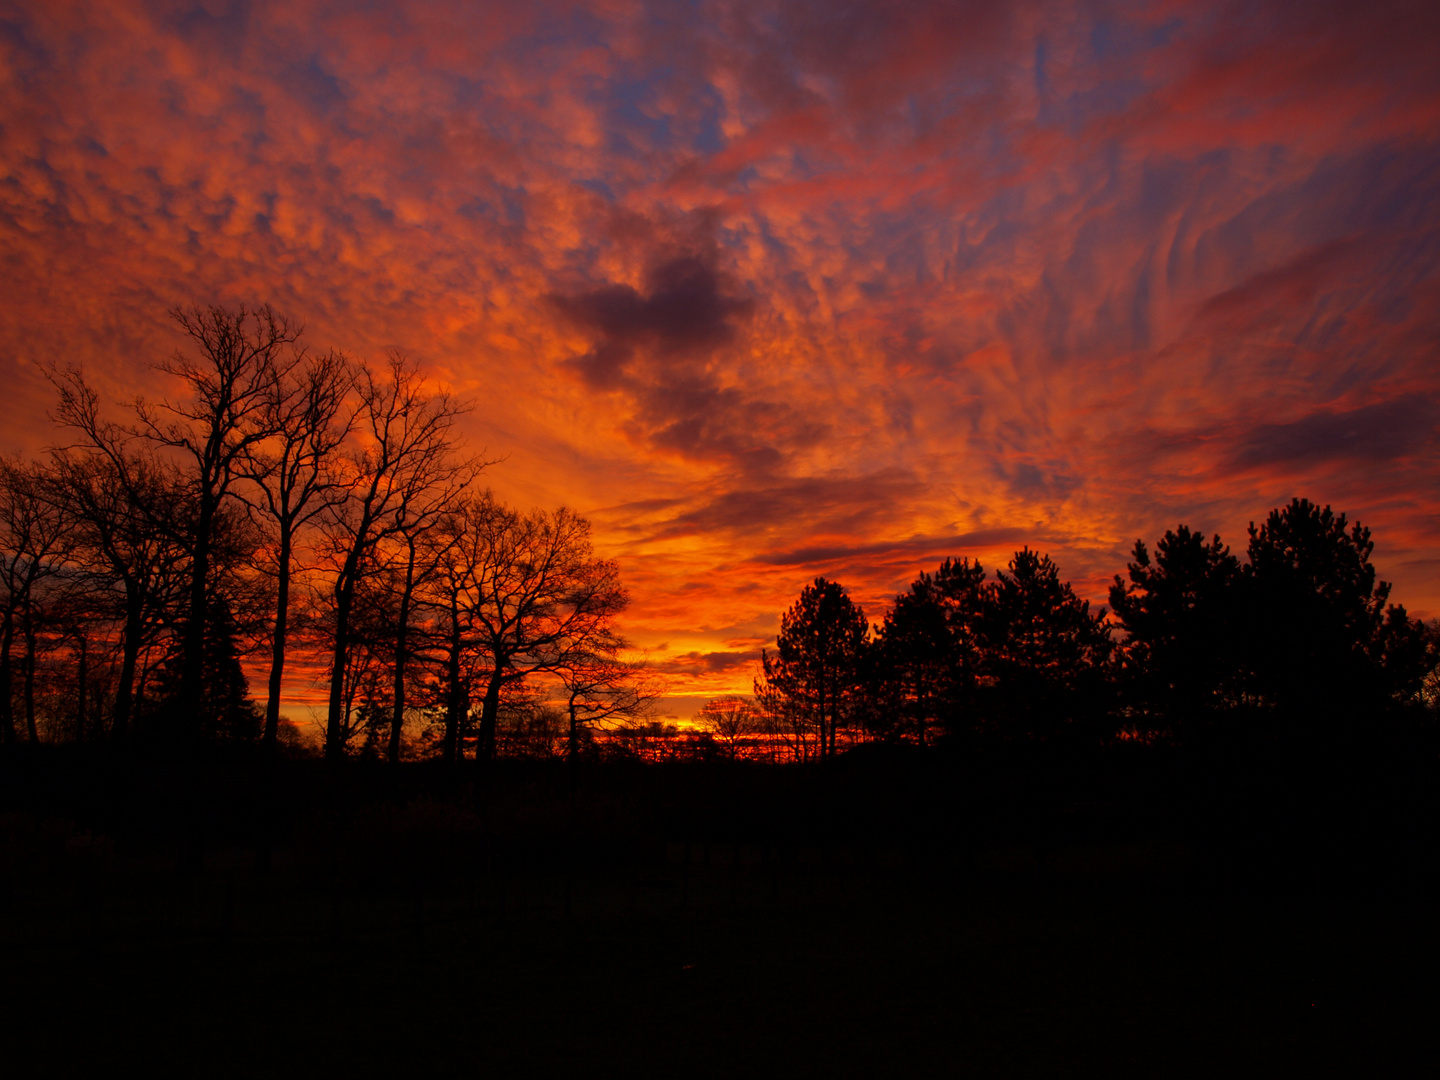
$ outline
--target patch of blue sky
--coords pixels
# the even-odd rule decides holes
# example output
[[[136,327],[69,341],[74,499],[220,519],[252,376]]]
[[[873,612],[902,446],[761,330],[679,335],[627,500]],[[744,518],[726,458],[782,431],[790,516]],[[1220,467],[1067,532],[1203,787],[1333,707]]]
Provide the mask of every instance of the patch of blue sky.
[[[675,149],[679,142],[671,116],[656,104],[657,88],[674,74],[668,66],[649,70],[639,77],[607,81],[596,86],[591,96],[604,105],[607,116],[611,148],[623,152],[632,148],[665,152]]]
[[[721,124],[723,106],[719,96],[712,88],[707,88],[706,95],[708,99],[702,112],[694,135],[691,141],[691,150],[697,153],[706,155],[719,152],[727,143]]]
[[[597,177],[581,178],[575,181],[579,186],[596,194],[612,203],[616,202],[616,195],[609,183]]]
[[[1102,18],[1097,20],[1090,29],[1089,40],[1092,59],[1102,64],[1132,60],[1142,53],[1168,45],[1179,35],[1184,26],[1184,21],[1175,17],[1150,27],[1139,22],[1115,20]]]
[[[1040,97],[1035,121],[1039,126],[1062,129],[1071,134],[1077,134],[1086,126],[1101,117],[1124,113],[1150,93],[1152,88],[1138,77],[1128,76],[1107,81],[1090,89],[1061,95],[1053,93]]]
[[[533,65],[536,61],[543,67],[552,48],[558,48],[560,57],[567,56],[577,45],[609,48],[610,24],[595,13],[582,6],[573,6],[562,16],[552,10],[547,12],[546,18],[535,20],[535,29],[529,33],[517,36],[509,42],[507,51]]]
[[[186,41],[206,41],[218,45],[235,42],[244,38],[252,22],[253,4],[248,0],[231,0],[227,3],[177,6],[168,10],[157,19],[160,25],[168,27]]]
[[[279,82],[290,96],[304,103],[317,113],[328,114],[344,107],[349,98],[339,81],[323,67],[318,54],[312,54],[301,61],[287,65],[279,75]]]

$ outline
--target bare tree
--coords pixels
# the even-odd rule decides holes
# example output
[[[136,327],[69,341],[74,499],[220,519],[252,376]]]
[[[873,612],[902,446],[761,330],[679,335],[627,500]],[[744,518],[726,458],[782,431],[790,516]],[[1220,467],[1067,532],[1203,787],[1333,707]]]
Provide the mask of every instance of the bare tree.
[[[51,730],[61,738],[68,727],[69,737],[77,746],[85,743],[94,724],[96,700],[102,700],[113,669],[108,661],[113,651],[113,642],[107,640],[106,629],[115,624],[110,612],[108,589],[83,567],[72,565],[73,572],[60,577],[60,586],[44,612],[53,654],[61,654],[60,663],[52,668],[51,705]]]
[[[486,656],[485,688],[477,744],[477,761],[494,757],[497,719],[503,687],[537,673],[559,674],[586,643],[599,641],[628,602],[614,563],[594,557],[588,522],[567,509],[523,515],[495,503],[487,491],[482,502],[484,512],[476,514],[476,587],[481,601],[473,611],[476,632]]]
[[[739,748],[746,737],[760,734],[761,721],[754,701],[739,695],[730,695],[707,701],[697,713],[695,719],[715,738],[726,746],[731,760],[736,760]]]
[[[430,393],[415,364],[397,352],[391,354],[383,377],[363,368],[358,383],[360,402],[357,422],[363,445],[350,457],[350,496],[332,510],[326,525],[334,564],[333,593],[335,619],[325,743],[326,757],[336,759],[344,754],[345,676],[351,614],[361,576],[378,563],[380,546],[416,520],[421,508],[445,503],[469,482],[486,464],[476,459],[457,460],[454,455],[458,441],[453,431],[454,421],[466,408],[444,392]]]
[[[534,552],[514,543],[526,520],[486,493],[462,499],[438,521],[431,541],[432,564],[419,600],[431,617],[426,659],[440,669],[444,719],[443,753],[446,761],[456,761],[468,714],[477,665],[485,667],[487,696],[495,677],[496,628],[503,622],[494,590],[509,576],[497,563],[513,557],[529,567]],[[630,645],[613,630],[610,609],[586,600],[566,631],[547,644],[537,641],[526,665],[502,659],[501,667],[509,666],[496,691],[495,706],[498,713],[501,690],[518,686],[529,673],[546,673],[558,679],[568,712],[567,756],[576,755],[582,725],[645,715],[657,692],[642,681],[642,666],[622,659]],[[599,593],[616,583],[611,564],[596,563],[602,573],[588,584]],[[580,599],[582,572],[575,566],[576,599]],[[611,592],[605,604],[623,604],[623,595]],[[522,632],[509,643],[518,645]]]
[[[173,622],[173,612],[188,587],[187,547],[176,538],[185,532],[177,518],[183,505],[180,485],[172,473],[154,460],[125,452],[116,459],[98,452],[80,453],[61,451],[54,456],[58,493],[75,521],[76,565],[98,593],[103,611],[105,593],[112,595],[115,614],[121,624],[121,658],[111,724],[112,737],[122,741],[129,735],[135,710],[137,678],[141,655]],[[163,527],[156,527],[157,520],[170,519]]]
[[[762,666],[761,674],[755,678],[753,685],[757,714],[757,721],[772,760],[786,756],[795,761],[807,761],[820,756],[820,729],[811,712],[782,692],[769,680]]]
[[[190,393],[188,400],[152,404],[136,399],[137,435],[174,452],[185,462],[194,513],[188,605],[182,635],[180,702],[187,712],[196,711],[201,704],[210,559],[217,515],[245,461],[248,450],[271,434],[266,425],[276,382],[298,362],[298,355],[284,356],[286,346],[293,345],[302,331],[266,305],[253,310],[241,306],[232,311],[220,307],[173,309],[170,314],[200,350],[198,359],[179,352],[159,369],[179,379]]]
[[[417,603],[429,625],[425,646],[417,648],[415,654],[438,670],[439,698],[443,706],[442,735],[442,759],[448,764],[456,763],[470,708],[470,693],[477,656],[477,640],[474,613],[479,606],[478,574],[483,562],[483,548],[478,541],[483,531],[475,527],[474,516],[493,506],[493,502],[466,495],[437,521],[434,533],[436,556],[433,567],[417,595]]]
[[[188,546],[189,590],[181,631],[180,703],[186,716],[198,716],[201,702],[211,557],[218,517],[251,448],[271,434],[266,425],[276,382],[300,361],[301,354],[292,348],[302,330],[267,306],[251,309],[242,305],[233,310],[218,307],[174,309],[169,313],[198,349],[196,358],[179,352],[157,369],[179,380],[190,396],[181,400],[152,403],[138,397],[132,405],[138,422],[126,427],[101,419],[97,396],[76,369],[48,373],[61,395],[56,419],[81,433],[87,446],[107,458],[115,478],[138,509],[148,505],[136,486],[143,479],[132,474],[131,446],[138,440],[173,456],[181,466],[190,513],[184,532],[171,535]],[[158,530],[170,527],[174,518],[163,514],[149,523]]]
[[[342,353],[332,350],[320,356],[307,356],[301,365],[282,374],[268,386],[262,427],[269,435],[248,447],[243,471],[259,491],[250,503],[273,523],[275,534],[275,600],[263,741],[266,752],[274,752],[277,740],[280,701],[289,627],[290,597],[297,539],[303,527],[336,506],[347,494],[345,478],[339,470],[338,453],[354,427],[354,414],[346,405],[355,380],[354,367]]]
[[[27,648],[22,667],[27,734],[31,742],[37,741],[34,708],[34,676],[36,641],[35,603],[37,586],[44,580],[60,572],[72,546],[71,523],[62,506],[51,497],[54,479],[42,465],[17,458],[0,459],[0,585],[5,591],[0,605],[0,736],[8,746],[17,739],[13,713],[13,642],[18,623]]]
[[[568,716],[567,757],[572,762],[578,758],[581,730],[610,721],[633,721],[648,717],[659,692],[656,686],[646,681],[643,663],[624,660],[624,654],[633,646],[614,631],[607,620],[594,620],[591,633],[578,635],[567,644],[556,665],[555,672],[563,688]]]
[[[397,513],[396,550],[393,566],[394,601],[391,721],[387,746],[387,760],[392,764],[399,762],[404,718],[407,705],[407,680],[413,661],[423,657],[423,644],[416,641],[415,614],[417,591],[442,569],[440,564],[453,540],[440,527],[464,483],[433,490],[423,499]]]

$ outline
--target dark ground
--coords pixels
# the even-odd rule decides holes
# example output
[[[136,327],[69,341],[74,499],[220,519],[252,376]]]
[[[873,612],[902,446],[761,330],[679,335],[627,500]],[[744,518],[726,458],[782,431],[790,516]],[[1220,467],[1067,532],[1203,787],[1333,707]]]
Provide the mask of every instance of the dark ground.
[[[1212,770],[1161,759],[943,763],[905,757],[844,762],[827,772],[712,765],[589,768],[572,782],[563,769],[512,763],[457,785],[424,768],[328,771],[318,763],[285,763],[267,791],[264,771],[248,760],[139,763],[58,755],[11,760],[0,767],[0,956],[6,1076],[128,1073],[394,1075],[912,1075],[1361,1076],[1432,1075],[1440,1016],[1432,763],[1418,762],[1339,791],[1322,770]]]

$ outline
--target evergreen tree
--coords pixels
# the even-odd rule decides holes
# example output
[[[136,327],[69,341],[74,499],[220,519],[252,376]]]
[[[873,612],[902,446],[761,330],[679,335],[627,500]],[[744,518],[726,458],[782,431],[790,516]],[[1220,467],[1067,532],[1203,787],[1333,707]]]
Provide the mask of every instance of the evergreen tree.
[[[1123,685],[1136,712],[1132,718],[1143,728],[1168,730],[1173,734],[1239,701],[1243,680],[1242,662],[1235,640],[1240,563],[1216,534],[1211,540],[1181,524],[1158,540],[1153,561],[1143,540],[1137,540],[1127,569],[1128,585],[1118,574],[1110,590],[1111,608],[1127,637],[1121,649]]]
[[[852,602],[841,585],[819,576],[782,618],[775,655],[762,651],[763,687],[757,687],[758,696],[780,699],[787,712],[803,718],[817,732],[819,756],[824,759],[836,754],[838,730],[851,722],[861,705],[869,629],[862,609]]]
[[[875,650],[877,711],[883,732],[911,734],[922,747],[933,727],[958,728],[971,709],[980,666],[980,642],[985,604],[985,572],[978,562],[946,560],[934,576],[923,572],[907,593],[898,596],[880,628]]]
[[[1435,656],[1425,645],[1423,629],[1399,607],[1388,605],[1391,584],[1379,580],[1370,559],[1375,547],[1368,528],[1299,497],[1283,508],[1272,510],[1262,526],[1250,525],[1249,564],[1245,569],[1248,606],[1244,644],[1255,657],[1260,690],[1284,723],[1334,729],[1358,708],[1375,708],[1415,694]]]
[[[197,732],[206,740],[250,742],[259,739],[263,729],[263,713],[249,697],[249,684],[241,663],[243,651],[231,601],[223,595],[213,595],[210,602],[202,670],[199,716],[181,716],[180,710],[192,707],[182,691],[182,654],[175,650],[160,664],[155,677],[155,706],[172,731]]]
[[[1006,572],[998,571],[995,586],[985,594],[987,602],[984,639],[984,666],[990,730],[1010,738],[1051,739],[1104,707],[1103,695],[1107,663],[1112,647],[1104,609],[1092,615],[1088,602],[1076,597],[1069,583],[1061,582],[1055,562],[1026,548],[1014,555]]]

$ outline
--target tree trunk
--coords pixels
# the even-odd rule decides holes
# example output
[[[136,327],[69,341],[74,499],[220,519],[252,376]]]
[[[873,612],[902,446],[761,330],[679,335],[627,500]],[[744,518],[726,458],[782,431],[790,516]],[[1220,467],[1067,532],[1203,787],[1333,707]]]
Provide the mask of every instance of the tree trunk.
[[[452,622],[452,630],[446,658],[446,680],[447,686],[443,757],[447,766],[455,766],[460,756],[462,706],[468,703],[468,695],[462,692],[460,672],[461,645],[458,619]]]
[[[126,623],[123,631],[122,652],[122,661],[113,713],[112,736],[116,742],[124,742],[129,735],[134,701],[134,686],[140,650],[140,641],[142,633],[142,610],[138,598],[127,598]]]
[[[77,691],[77,705],[75,721],[75,741],[77,746],[83,746],[85,738],[86,714],[86,699],[88,691],[88,636],[82,632],[77,637],[78,654]]]
[[[0,735],[5,745],[12,745],[17,741],[18,735],[14,725],[12,691],[12,649],[14,633],[14,615],[13,608],[6,607],[3,619],[3,629],[0,629]]]
[[[408,621],[411,599],[414,588],[415,548],[414,539],[407,538],[407,557],[406,574],[398,616],[393,678],[393,712],[387,750],[388,762],[392,765],[399,764],[405,705],[405,673],[408,656]]]
[[[280,700],[286,648],[292,536],[289,522],[282,520],[280,524],[275,622],[272,640],[272,661],[268,681],[266,714],[262,745],[267,756],[273,755],[277,747]]]
[[[337,583],[336,596],[336,625],[333,649],[325,744],[325,758],[330,761],[337,761],[344,756],[344,745],[341,721],[341,714],[344,707],[344,683],[348,652],[348,622],[353,596],[354,583],[351,579],[353,572],[347,567],[342,573],[341,582]]]
[[[480,727],[477,739],[476,762],[488,762],[495,757],[498,717],[499,694],[503,679],[503,669],[498,663],[489,680],[482,707]]]
[[[825,684],[825,674],[822,668],[818,682],[819,695],[818,708],[820,743],[820,759],[822,763],[827,759],[829,748],[827,729],[827,712],[826,708],[827,698]]]
[[[573,764],[578,759],[578,731],[577,714],[574,695],[572,695],[569,702],[569,728],[567,750],[567,760]]]
[[[23,670],[23,694],[27,735],[32,744],[38,743],[38,736],[35,711],[35,675],[37,639],[32,617],[27,610],[23,620],[26,649]]]
[[[187,620],[182,641],[182,664],[180,698],[183,730],[193,735],[197,733],[202,709],[203,693],[205,626],[207,611],[207,591],[211,533],[215,509],[213,494],[203,490],[200,499],[200,510],[193,552],[192,573]]]

